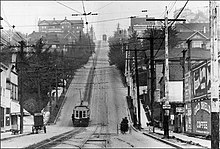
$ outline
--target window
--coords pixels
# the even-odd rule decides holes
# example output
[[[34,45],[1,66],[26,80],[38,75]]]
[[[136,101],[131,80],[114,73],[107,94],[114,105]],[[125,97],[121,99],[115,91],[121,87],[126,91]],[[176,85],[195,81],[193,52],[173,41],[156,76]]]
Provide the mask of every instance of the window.
[[[75,111],[75,117],[78,118],[79,116],[79,111]]]
[[[17,85],[13,84],[11,84],[11,99],[14,100],[18,100],[18,95],[17,92],[18,94],[18,89]]]
[[[0,112],[0,123],[1,127],[4,127],[4,109],[5,108],[1,107]]]
[[[192,48],[202,48],[202,46],[203,42],[201,41],[192,41]]]
[[[82,118],[82,111],[79,111],[79,118]]]
[[[6,108],[6,114],[10,114],[10,108]]]
[[[86,118],[86,111],[83,111],[83,118]]]

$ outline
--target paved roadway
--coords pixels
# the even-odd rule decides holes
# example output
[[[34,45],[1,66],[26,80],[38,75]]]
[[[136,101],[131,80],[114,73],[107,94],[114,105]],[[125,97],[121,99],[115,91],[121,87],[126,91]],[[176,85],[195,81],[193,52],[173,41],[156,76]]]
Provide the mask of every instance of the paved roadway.
[[[121,82],[119,71],[117,70],[115,66],[110,66],[108,60],[108,54],[109,48],[107,42],[101,41],[103,42],[96,42],[97,46],[95,55],[93,56],[94,60],[97,60],[96,63],[93,82],[88,82],[93,84],[91,98],[90,97],[91,120],[90,127],[101,124],[106,125],[108,129],[108,133],[111,133],[109,147],[142,147],[149,148],[156,147],[171,148],[171,146],[165,144],[146,136],[134,131],[130,133],[123,135],[119,133],[117,136],[117,127],[121,121],[122,117],[128,116],[127,110],[126,95],[127,91]],[[60,126],[68,126],[72,127],[71,115],[74,105],[80,101],[79,90],[80,87],[82,93],[83,93],[88,74],[90,69],[89,69],[92,65],[92,59],[84,68],[80,69],[75,78],[71,84],[66,96],[67,98],[62,110],[61,115],[56,123]],[[98,44],[102,44],[99,47]]]

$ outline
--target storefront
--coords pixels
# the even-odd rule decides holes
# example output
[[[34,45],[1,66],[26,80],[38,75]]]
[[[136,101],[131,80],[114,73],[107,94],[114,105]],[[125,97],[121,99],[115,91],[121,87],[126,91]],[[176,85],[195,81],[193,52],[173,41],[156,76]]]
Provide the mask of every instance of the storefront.
[[[192,132],[196,134],[202,135],[206,135],[210,134],[211,130],[211,112],[210,99],[204,98],[202,98],[198,100],[192,102],[192,122],[193,130]]]
[[[186,101],[185,102],[185,122],[186,132],[191,133],[198,135],[204,135],[206,136],[211,134],[211,97],[211,71],[210,62],[206,61],[208,62],[204,62],[197,66],[197,67],[193,68],[191,72],[186,74],[185,77],[185,92],[186,90],[185,97]]]

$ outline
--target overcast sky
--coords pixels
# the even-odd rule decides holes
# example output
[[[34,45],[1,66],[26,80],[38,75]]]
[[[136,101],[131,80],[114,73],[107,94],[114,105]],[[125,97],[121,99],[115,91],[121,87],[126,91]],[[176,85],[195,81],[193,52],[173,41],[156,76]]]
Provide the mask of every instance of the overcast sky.
[[[182,7],[183,7],[186,1],[82,1],[20,1],[1,1],[1,15],[4,20],[0,22],[5,29],[10,29],[6,21],[11,25],[16,25],[15,30],[26,34],[27,33],[29,34],[34,31],[38,31],[37,23],[39,19],[44,20],[51,20],[54,18],[58,20],[63,20],[65,17],[70,20],[79,19],[85,19],[84,16],[70,16],[73,14],[83,13],[83,2],[87,13],[89,12],[98,13],[98,15],[88,16],[87,17],[90,26],[93,25],[95,29],[96,35],[99,39],[103,33],[112,34],[115,29],[116,31],[117,23],[120,23],[121,28],[127,29],[130,23],[129,16],[136,16],[143,17],[147,15],[150,17],[160,18],[164,18],[164,12],[167,5],[169,12],[169,18],[173,18],[173,11]],[[189,1],[186,8],[189,8],[195,10],[202,9],[208,11],[208,7],[209,1]],[[143,10],[147,10],[147,12],[140,12]]]

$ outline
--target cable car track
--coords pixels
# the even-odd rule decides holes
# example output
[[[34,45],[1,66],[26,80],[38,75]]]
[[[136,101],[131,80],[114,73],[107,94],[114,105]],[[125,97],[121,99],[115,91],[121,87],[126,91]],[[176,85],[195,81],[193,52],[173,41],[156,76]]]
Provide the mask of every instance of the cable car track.
[[[108,129],[107,127],[109,126],[106,126],[103,124],[96,126],[95,130],[85,139],[84,139],[82,143],[79,147],[80,149],[85,147],[86,144],[89,144],[89,142],[93,142],[93,144],[100,145],[100,141],[101,142],[101,146],[99,147],[104,148],[106,148],[109,143],[109,138],[111,134],[109,132],[108,134]]]
[[[48,139],[44,140],[40,142],[27,147],[25,148],[28,149],[32,148],[37,149],[48,148],[54,146],[55,146],[66,140],[67,140],[73,137],[73,136],[78,134],[86,129],[86,127],[75,127],[77,128],[71,131],[66,132]]]

